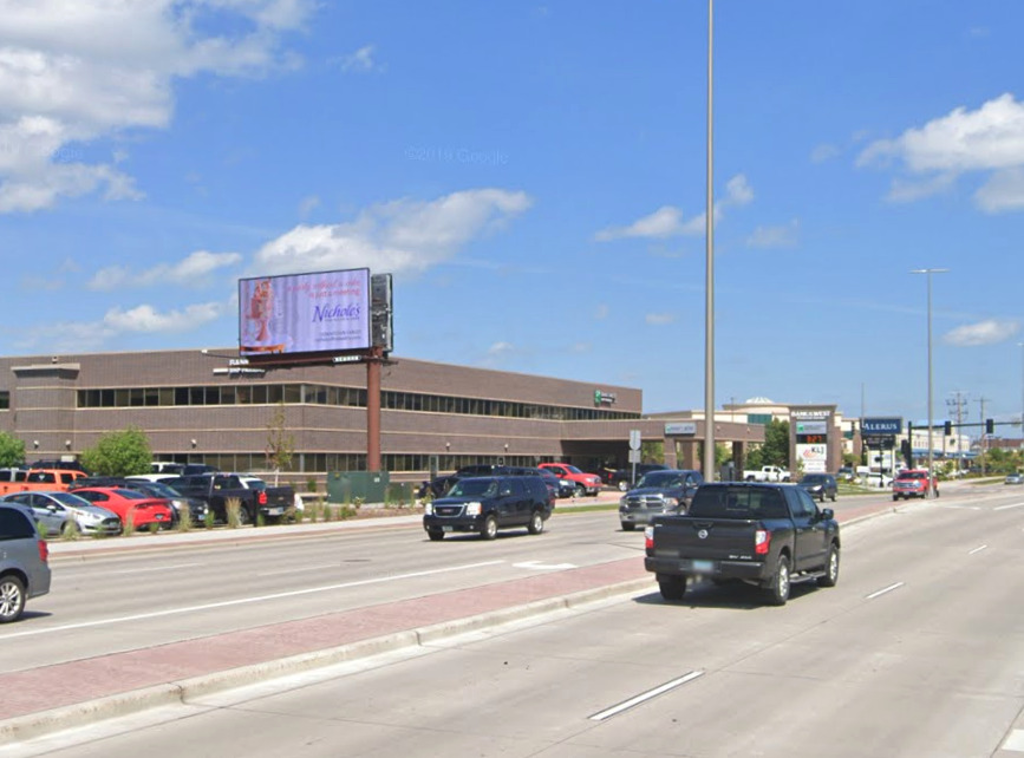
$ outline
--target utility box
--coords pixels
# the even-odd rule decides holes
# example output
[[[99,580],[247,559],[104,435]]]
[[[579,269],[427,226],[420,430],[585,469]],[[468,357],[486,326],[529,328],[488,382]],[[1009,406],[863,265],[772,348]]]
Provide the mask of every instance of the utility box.
[[[379,504],[385,502],[385,495],[390,482],[390,474],[386,471],[369,472],[365,471],[352,471],[348,472],[332,472],[327,475],[327,499],[329,503],[351,504],[357,497],[367,504]]]

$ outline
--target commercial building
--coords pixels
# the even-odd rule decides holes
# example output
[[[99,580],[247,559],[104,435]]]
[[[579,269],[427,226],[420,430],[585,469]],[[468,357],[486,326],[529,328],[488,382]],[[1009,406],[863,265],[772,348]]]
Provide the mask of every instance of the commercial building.
[[[244,365],[235,349],[26,356],[0,359],[0,428],[25,441],[28,460],[74,457],[106,433],[136,427],[146,432],[156,459],[213,464],[224,470],[267,471],[267,446],[276,428],[290,436],[294,451],[290,475],[302,481],[322,478],[328,472],[365,470],[367,457],[367,370],[359,362],[264,369]],[[486,462],[529,465],[547,461],[567,461],[586,468],[628,465],[630,432],[637,429],[644,440],[665,442],[665,461],[674,466],[678,458],[695,463],[703,421],[673,426],[662,420],[643,417],[641,389],[396,358],[382,366],[379,428],[382,467],[396,480],[419,480],[435,470],[450,471],[464,464]],[[744,444],[763,440],[763,426],[741,423],[718,425],[717,439]]]

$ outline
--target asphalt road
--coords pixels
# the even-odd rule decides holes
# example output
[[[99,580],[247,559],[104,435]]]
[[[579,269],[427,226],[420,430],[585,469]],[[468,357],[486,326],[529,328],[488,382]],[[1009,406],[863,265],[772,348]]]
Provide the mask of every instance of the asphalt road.
[[[787,607],[769,608],[748,588],[697,588],[683,604],[665,604],[655,592],[641,593],[567,613],[422,646],[413,653],[389,655],[204,698],[179,706],[0,750],[0,755],[119,756],[225,755],[270,756],[665,756],[1021,756],[1024,752],[1024,616],[1020,609],[1024,491],[992,488],[946,490],[942,498],[845,527],[841,582],[835,589],[796,588]],[[582,564],[640,554],[643,536],[617,531],[613,513],[556,516],[542,537],[509,536],[492,543],[458,539],[429,544],[414,527],[247,549],[188,550],[133,557],[88,559],[77,570],[136,568],[142,560],[180,561],[156,571],[174,575],[176,588],[155,603],[150,593],[106,590],[118,607],[57,596],[59,613],[29,620],[45,634],[10,638],[23,624],[3,633],[3,666],[32,655],[44,644],[57,656],[82,633],[91,644],[135,645],[152,635],[202,635],[221,624],[248,625],[253,609],[266,620],[358,603],[384,603],[446,587],[483,585],[521,571],[559,571],[558,564]],[[322,590],[292,598],[283,576],[222,583],[206,597],[210,603],[246,599],[256,585],[279,597],[128,622],[118,617],[196,604],[187,586],[204,568],[228,572],[246,568],[256,553],[264,564],[302,560],[299,584]],[[101,624],[60,631],[58,626],[85,617]]]

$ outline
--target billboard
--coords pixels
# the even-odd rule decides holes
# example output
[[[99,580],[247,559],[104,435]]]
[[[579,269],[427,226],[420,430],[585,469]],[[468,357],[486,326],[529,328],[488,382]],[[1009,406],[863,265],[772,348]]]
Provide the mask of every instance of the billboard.
[[[347,270],[239,279],[239,354],[243,356],[319,352],[335,352],[367,349],[371,346],[370,325],[370,269]]]
[[[823,444],[796,444],[796,456],[802,463],[804,473],[822,473],[827,472],[827,446]]]

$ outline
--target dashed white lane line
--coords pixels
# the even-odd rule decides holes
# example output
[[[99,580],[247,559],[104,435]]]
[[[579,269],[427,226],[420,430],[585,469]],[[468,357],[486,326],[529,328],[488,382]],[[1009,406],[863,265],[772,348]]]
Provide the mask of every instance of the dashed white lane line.
[[[588,720],[602,721],[669,691],[698,678],[703,675],[704,671],[694,671],[627,700],[617,705],[590,716]]]
[[[398,575],[379,577],[324,586],[243,598],[194,606],[170,609],[148,613],[104,619],[10,634],[0,635],[0,641],[33,635],[40,635],[66,631],[183,614],[234,606],[313,594],[317,593],[423,577],[458,571],[470,570],[504,563],[503,559]]]
[[[986,545],[982,545],[980,546],[975,548],[968,552],[969,555],[973,555],[982,551],[988,548],[988,546]]]
[[[1004,742],[1002,746],[1003,750],[1019,752],[1024,752],[1024,729],[1014,729]]]
[[[994,511],[1000,511],[1022,507],[1024,507],[1024,502],[1020,503],[1016,503],[1000,506],[993,508]]]
[[[897,589],[904,586],[904,582],[898,582],[868,595],[866,599],[874,599]]]

